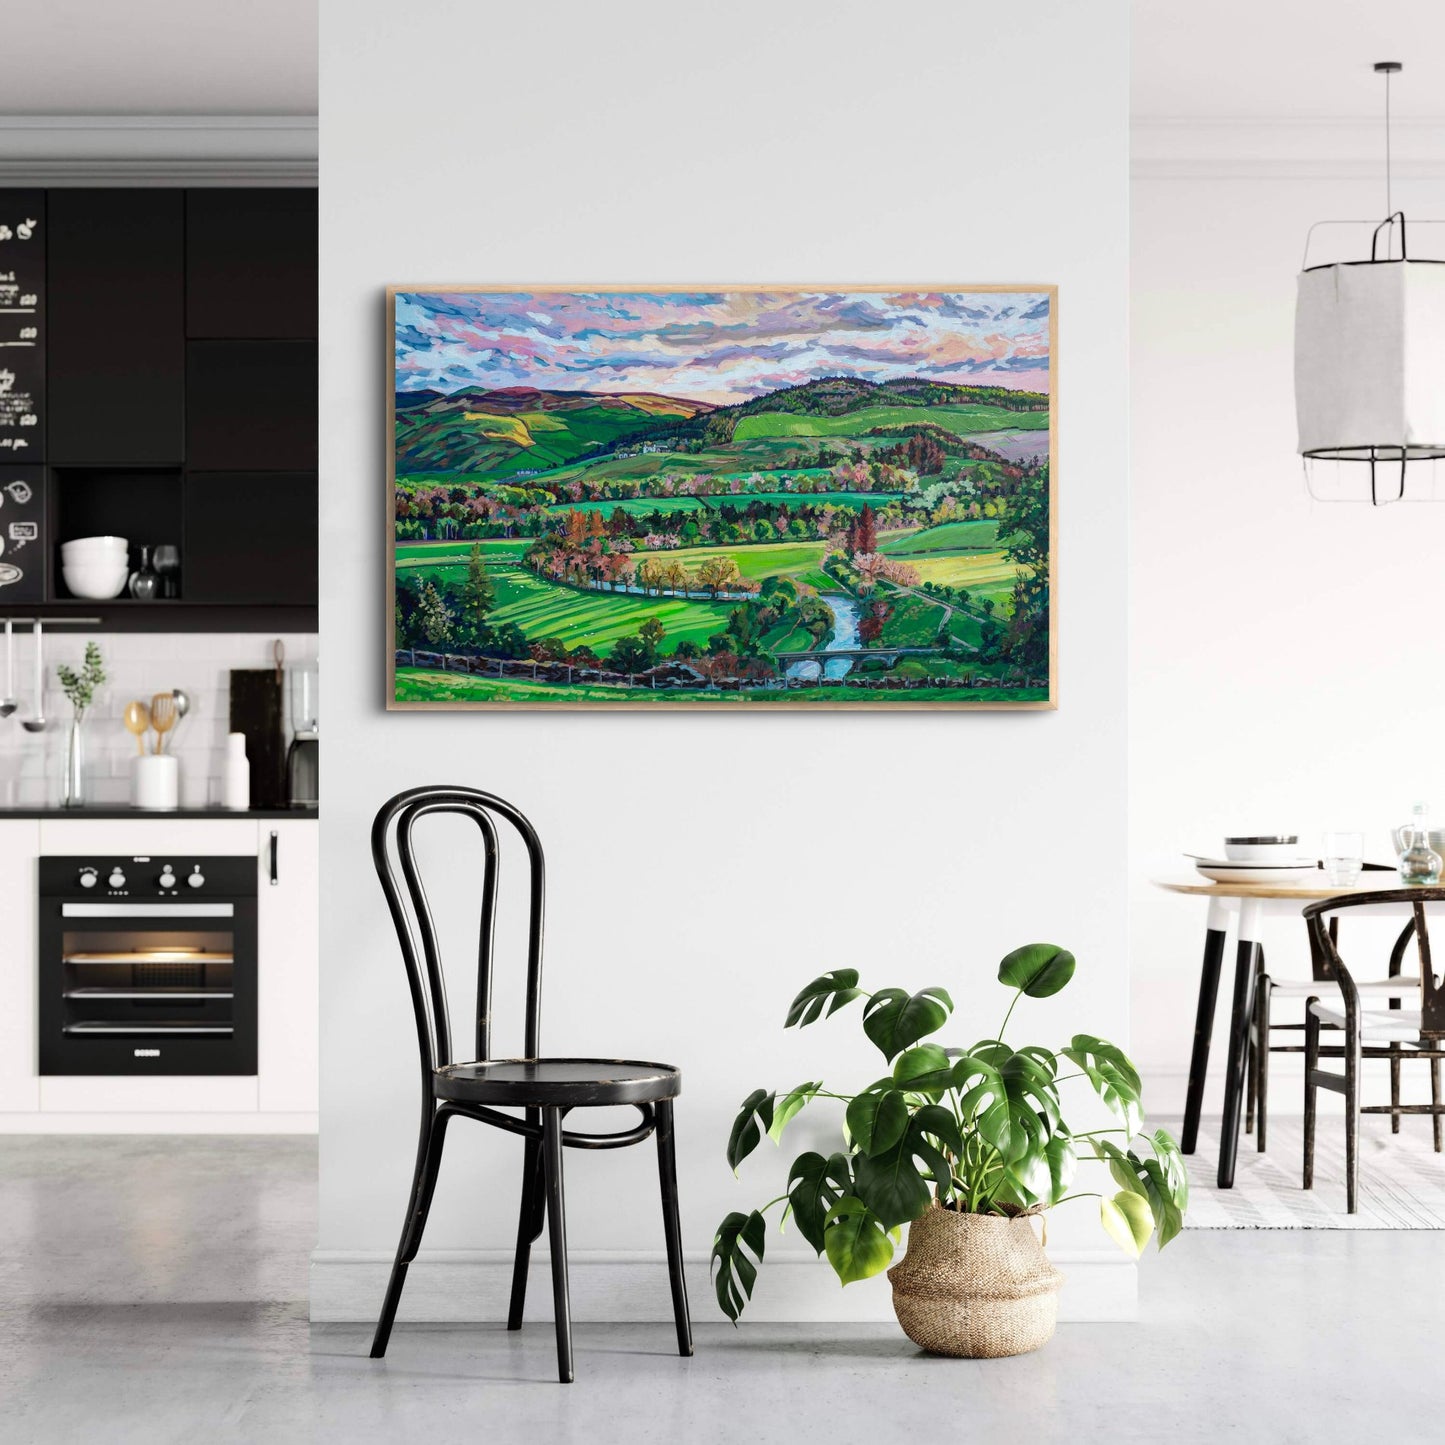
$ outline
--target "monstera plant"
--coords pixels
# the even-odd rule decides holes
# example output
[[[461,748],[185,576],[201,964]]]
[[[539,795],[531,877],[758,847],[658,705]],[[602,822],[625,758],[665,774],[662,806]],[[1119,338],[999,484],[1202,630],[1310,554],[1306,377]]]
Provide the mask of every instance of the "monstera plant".
[[[887,1061],[890,1070],[855,1094],[828,1090],[821,1081],[804,1082],[783,1094],[757,1089],[743,1101],[727,1144],[727,1160],[735,1171],[766,1134],[775,1142],[805,1108],[826,1100],[842,1107],[842,1145],[829,1155],[806,1151],[792,1162],[786,1193],[755,1211],[730,1213],[717,1230],[712,1252],[716,1298],[735,1323],[752,1293],[765,1250],[766,1212],[776,1206],[820,1256],[825,1254],[843,1284],[876,1275],[890,1264],[902,1225],[916,1220],[934,1205],[974,1215],[1034,1214],[1073,1198],[1097,1196],[1104,1230],[1136,1258],[1155,1231],[1161,1248],[1179,1233],[1187,1200],[1187,1179],[1178,1145],[1163,1129],[1144,1135],[1138,1070],[1118,1047],[1089,1034],[1075,1034],[1064,1049],[1011,1045],[1003,1039],[1019,999],[1051,996],[1065,987],[1075,972],[1074,955],[1050,944],[1030,944],[1004,957],[997,977],[1013,994],[996,1035],[964,1049],[946,1048],[931,1038],[949,1021],[954,1005],[946,989],[934,986],[911,994],[897,987],[866,993],[854,969],[837,969],[810,982],[790,1004],[784,1027],[807,1027],[861,999],[862,1030]],[[1097,1095],[1114,1118],[1111,1126],[1075,1132],[1064,1120],[1063,1097],[1067,1085]],[[1072,1189],[1079,1161],[1103,1163],[1115,1186],[1109,1193]]]

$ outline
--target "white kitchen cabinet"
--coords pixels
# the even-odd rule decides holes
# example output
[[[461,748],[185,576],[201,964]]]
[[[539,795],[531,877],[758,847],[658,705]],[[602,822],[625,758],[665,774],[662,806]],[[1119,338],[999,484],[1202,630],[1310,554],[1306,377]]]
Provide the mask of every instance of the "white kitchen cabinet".
[[[39,1082],[36,1071],[36,964],[38,942],[37,885],[40,827],[39,820],[0,820],[0,1112],[36,1110],[39,1106]]]
[[[319,1036],[318,931],[319,866],[316,823],[309,821],[261,820],[258,895],[259,1016],[258,1027],[259,1109],[264,1112],[315,1112],[318,1107],[318,1040]]]

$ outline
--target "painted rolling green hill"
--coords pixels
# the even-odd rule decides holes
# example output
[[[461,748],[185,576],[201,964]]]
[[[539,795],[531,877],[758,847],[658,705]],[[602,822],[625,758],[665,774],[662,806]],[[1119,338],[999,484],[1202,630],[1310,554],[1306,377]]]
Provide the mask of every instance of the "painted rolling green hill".
[[[662,422],[689,420],[709,410],[704,404],[646,393],[614,395],[508,388],[495,390],[468,389],[450,393],[398,393],[396,419],[396,463],[398,474],[465,472],[501,477],[550,469],[655,431]]]

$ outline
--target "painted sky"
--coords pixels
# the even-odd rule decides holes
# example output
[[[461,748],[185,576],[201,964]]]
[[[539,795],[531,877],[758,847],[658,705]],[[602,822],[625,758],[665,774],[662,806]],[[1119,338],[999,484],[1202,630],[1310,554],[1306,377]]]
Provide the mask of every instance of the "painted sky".
[[[508,293],[416,292],[396,296],[396,361],[398,390],[526,387],[570,391],[659,393],[722,405],[825,376],[850,375],[877,382],[906,375],[959,384],[999,385],[1048,392],[1049,300],[1047,293],[961,291],[941,293],[806,292]]]

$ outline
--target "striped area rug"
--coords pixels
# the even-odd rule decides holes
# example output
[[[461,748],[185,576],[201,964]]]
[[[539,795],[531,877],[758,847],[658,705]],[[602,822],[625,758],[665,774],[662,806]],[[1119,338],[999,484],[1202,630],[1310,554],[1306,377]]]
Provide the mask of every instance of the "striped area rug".
[[[1184,1227],[1198,1229],[1338,1229],[1342,1230],[1445,1229],[1445,1154],[1434,1154],[1428,1117],[1405,1118],[1399,1136],[1390,1134],[1388,1117],[1366,1117],[1361,1121],[1359,1211],[1351,1217],[1345,1211],[1344,1131],[1342,1118],[1326,1114],[1317,1127],[1315,1182],[1312,1191],[1302,1190],[1303,1130],[1299,1118],[1270,1118],[1267,1153],[1259,1154],[1252,1135],[1241,1136],[1234,1189],[1217,1188],[1218,1132],[1201,1127],[1196,1154],[1185,1157],[1190,1179],[1190,1203]]]

